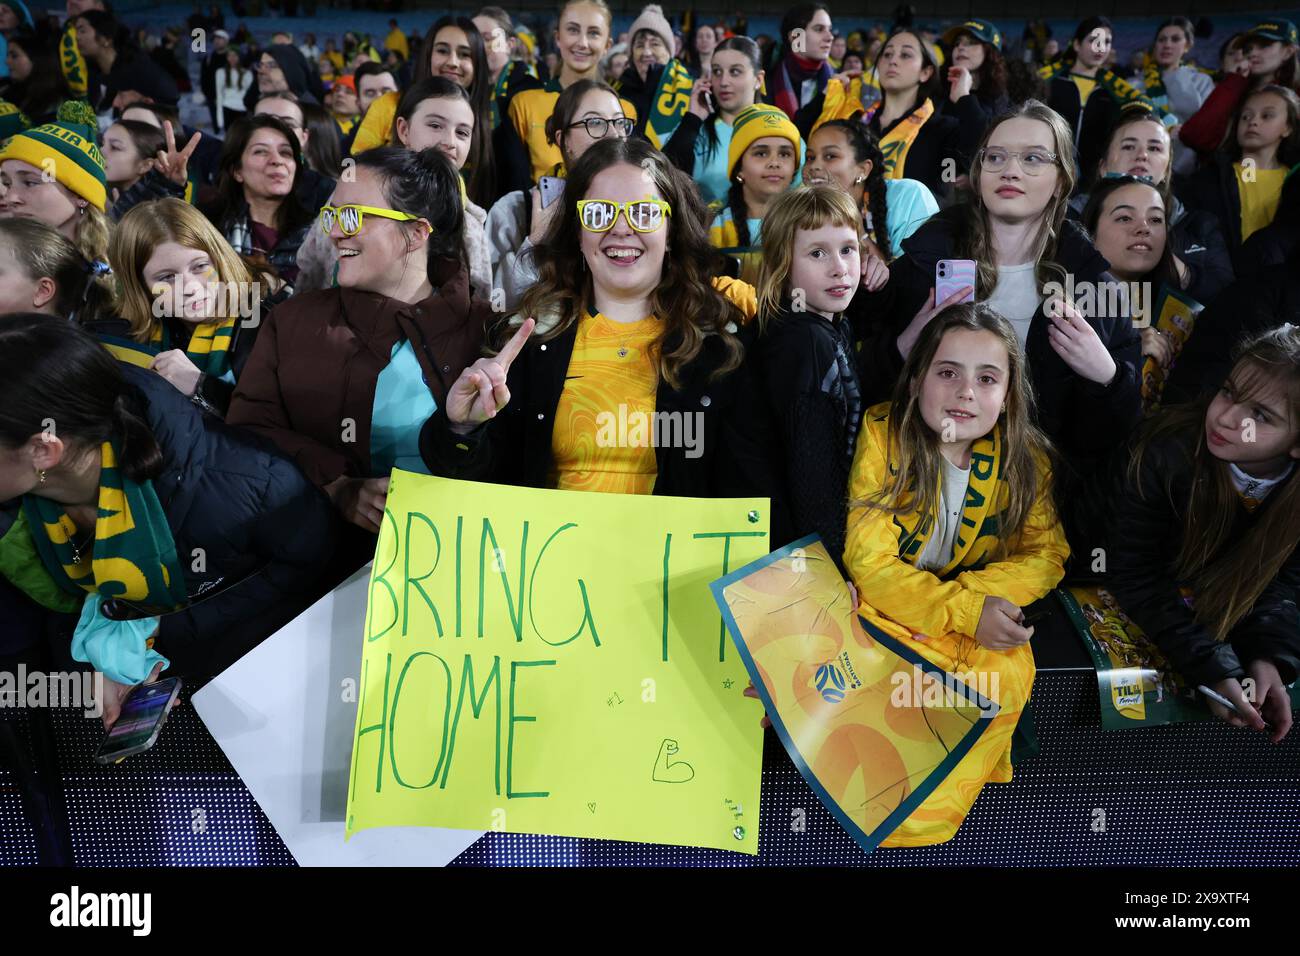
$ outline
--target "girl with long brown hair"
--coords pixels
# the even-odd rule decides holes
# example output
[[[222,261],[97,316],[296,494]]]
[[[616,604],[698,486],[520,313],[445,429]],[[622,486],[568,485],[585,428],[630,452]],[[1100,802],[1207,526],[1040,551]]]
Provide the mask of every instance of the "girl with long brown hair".
[[[1010,323],[986,305],[962,304],[945,309],[928,324],[909,355],[891,400],[867,410],[855,455],[849,492],[850,504],[844,562],[859,595],[859,614],[940,668],[953,674],[980,674],[1000,710],[958,767],[884,843],[895,847],[941,843],[954,836],[983,784],[1011,780],[1011,737],[1029,697],[1035,670],[1023,608],[1048,594],[1062,579],[1068,548],[1052,502],[1048,439],[1037,429],[1024,352]]]
[[[1285,325],[1254,336],[1240,346],[1236,362],[1219,391],[1201,401],[1169,409],[1151,421],[1138,437],[1131,464],[1115,497],[1110,523],[1108,588],[1189,685],[1208,685],[1235,704],[1236,715],[1211,700],[1209,710],[1231,724],[1268,732],[1274,743],[1284,738],[1293,722],[1287,688],[1300,670],[1300,612],[1296,609],[1300,581],[1300,480],[1295,477],[1300,455],[1300,327]]]
[[[885,395],[921,331],[936,313],[972,292],[975,300],[987,303],[1012,324],[1029,364],[1040,424],[1070,467],[1060,476],[1072,508],[1063,510],[1072,532],[1086,527],[1091,508],[1082,495],[1100,461],[1121,445],[1140,418],[1140,338],[1125,307],[1109,298],[1112,279],[1107,264],[1079,224],[1065,219],[1066,205],[1074,184],[1073,147],[1065,121],[1039,101],[1030,100],[991,124],[971,167],[969,200],[936,214],[911,236],[903,255],[891,264],[889,281],[864,304],[864,313],[876,319],[863,330],[863,387]],[[934,293],[938,263],[948,259],[970,259],[976,263],[975,285],[936,303]]]
[[[496,356],[478,361],[461,375],[421,434],[421,452],[433,473],[558,489],[702,497],[770,491],[764,443],[756,437],[761,401],[742,362],[742,309],[726,294],[740,285],[712,279],[720,259],[710,247],[704,227],[705,211],[690,179],[643,140],[605,139],[591,147],[569,170],[562,206],[535,252],[539,280],[522,300],[514,336]],[[627,421],[627,429],[609,427],[616,421]]]

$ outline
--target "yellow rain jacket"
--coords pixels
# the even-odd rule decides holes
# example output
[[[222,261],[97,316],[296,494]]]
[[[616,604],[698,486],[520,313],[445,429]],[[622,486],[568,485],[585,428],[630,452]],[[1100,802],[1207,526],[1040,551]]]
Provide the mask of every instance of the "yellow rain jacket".
[[[986,596],[996,596],[1023,607],[1048,594],[1061,580],[1069,550],[1051,499],[1049,467],[1042,461],[1039,470],[1042,493],[1027,519],[1015,554],[995,559],[999,513],[1005,506],[1009,488],[1001,479],[1003,438],[1000,428],[972,444],[971,475],[951,562],[936,574],[914,566],[935,523],[930,516],[895,516],[854,503],[878,495],[895,465],[887,456],[889,404],[884,402],[866,411],[858,441],[851,478],[845,562],[859,593],[859,613],[923,657],[952,674],[988,674],[1001,710],[959,765],[882,845],[919,846],[944,842],[954,836],[984,784],[1011,780],[1010,741],[1031,691],[1035,670],[1030,644],[1004,651],[987,649],[974,638]]]

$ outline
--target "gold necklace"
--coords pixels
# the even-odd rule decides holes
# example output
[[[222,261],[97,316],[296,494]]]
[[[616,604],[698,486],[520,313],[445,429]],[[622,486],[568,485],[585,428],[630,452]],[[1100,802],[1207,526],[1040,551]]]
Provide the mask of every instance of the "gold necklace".
[[[86,534],[79,546],[75,538],[77,527],[74,521],[64,513],[63,517],[67,523],[65,530],[69,544],[73,552],[73,564],[78,566],[81,562],[82,552],[93,540],[95,533],[94,527]]]

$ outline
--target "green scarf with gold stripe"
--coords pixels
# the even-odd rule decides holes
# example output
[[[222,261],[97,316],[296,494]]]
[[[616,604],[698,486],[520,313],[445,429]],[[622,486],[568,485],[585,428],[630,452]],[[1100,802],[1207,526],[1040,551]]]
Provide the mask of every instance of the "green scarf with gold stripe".
[[[194,327],[184,353],[202,373],[215,377],[221,377],[231,371],[230,347],[237,317],[202,323]],[[150,368],[157,355],[176,347],[166,322],[159,322],[153,329],[149,342],[142,343],[129,338],[104,334],[97,335],[100,344],[120,362],[142,368]]]
[[[1163,81],[1163,73],[1154,58],[1148,55],[1144,60],[1142,73],[1143,79],[1144,93],[1152,102],[1162,106],[1168,106],[1168,96]]]
[[[111,442],[103,443],[98,508],[92,548],[78,545],[80,536],[72,520],[58,503],[30,494],[23,497],[22,508],[37,554],[56,586],[72,595],[97,594],[106,599],[122,599],[152,614],[164,613],[188,604],[183,574],[168,521],[151,481],[136,483],[125,477],[118,468],[116,451]]]
[[[193,328],[189,341],[184,350],[185,354],[202,373],[219,378],[231,369],[229,350],[233,339],[233,332],[238,318],[231,318],[201,323]],[[167,322],[160,322],[154,328],[150,342],[160,353],[175,348]]]
[[[969,479],[952,557],[946,566],[934,572],[942,580],[959,568],[980,568],[992,560],[1000,544],[1000,515],[1005,503],[1002,498],[1006,490],[1002,483],[1003,459],[1003,437],[1000,424],[987,435],[974,441],[971,447]],[[898,537],[899,557],[910,564],[915,564],[925,550],[926,541],[935,528],[935,515],[915,513],[893,516]],[[890,474],[898,468],[891,451]],[[876,406],[876,410],[888,409],[886,405]]]
[[[657,87],[650,104],[650,113],[646,121],[645,134],[655,147],[661,149],[674,132],[690,105],[690,94],[694,84],[694,80],[685,66],[675,57],[664,67]]]
[[[490,111],[493,131],[499,126],[501,117],[498,101],[504,102],[508,89],[509,82],[514,68],[514,61],[510,61],[503,68],[493,88],[490,103]]]
[[[1148,107],[1165,126],[1172,126],[1178,121],[1164,106],[1159,104],[1110,69],[1098,69],[1094,78],[1098,88],[1103,90],[1121,107],[1131,103],[1140,103]],[[1062,61],[1058,61],[1040,68],[1039,77],[1048,82],[1058,77],[1069,79],[1073,64]],[[1086,104],[1080,103],[1081,111]]]
[[[89,75],[86,62],[77,45],[74,20],[70,19],[67,23],[60,39],[59,52],[61,68],[68,86],[74,98],[86,98],[89,84]]]

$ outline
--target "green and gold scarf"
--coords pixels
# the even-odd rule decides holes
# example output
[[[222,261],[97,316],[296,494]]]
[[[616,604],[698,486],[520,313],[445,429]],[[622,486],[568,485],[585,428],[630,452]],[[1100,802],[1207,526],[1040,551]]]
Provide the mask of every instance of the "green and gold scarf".
[[[500,114],[498,102],[504,100],[507,92],[510,79],[514,69],[514,61],[510,61],[502,70],[492,90],[490,105],[492,127],[493,131],[500,125]]]
[[[93,547],[83,554],[76,545],[77,530],[72,520],[58,503],[33,495],[23,496],[22,507],[37,555],[57,587],[72,595],[97,594],[106,599],[122,599],[151,614],[165,613],[188,604],[185,583],[169,524],[151,481],[136,483],[125,477],[117,466],[117,453],[111,442],[103,443],[98,508]]]
[[[1004,463],[1001,431],[1000,426],[971,444],[970,475],[953,554],[949,564],[935,572],[938,577],[945,578],[957,569],[981,568],[991,560],[998,550],[1003,489],[1001,482]],[[915,513],[893,517],[898,536],[899,557],[913,566],[924,551],[926,542],[935,527],[935,515]],[[890,460],[890,474],[896,472],[897,464]]]
[[[237,318],[232,318],[200,323],[193,328],[189,341],[184,350],[185,354],[201,372],[214,377],[220,377],[230,370],[231,366],[229,351]],[[154,328],[150,342],[161,352],[175,348],[166,322],[159,322]]]
[[[1109,69],[1099,69],[1094,78],[1099,89],[1103,89],[1119,106],[1123,107],[1130,103],[1140,103],[1149,108],[1164,125],[1171,126],[1177,124],[1177,119],[1164,106],[1159,104]],[[1040,68],[1039,77],[1048,82],[1063,75],[1068,80],[1073,64],[1059,61]],[[1081,111],[1086,104],[1080,103]],[[1163,81],[1159,85],[1163,92]]]
[[[89,76],[86,62],[77,45],[74,19],[69,19],[61,36],[59,51],[61,68],[66,82],[74,98],[83,98],[87,96],[89,81]]]
[[[645,129],[646,136],[657,149],[661,149],[674,132],[690,106],[690,94],[694,84],[694,80],[687,69],[678,59],[674,58],[663,69],[660,80],[651,102],[651,106]]]
[[[202,323],[194,327],[189,341],[184,350],[185,354],[202,373],[215,377],[221,377],[231,370],[230,347],[237,318],[231,318]],[[165,322],[159,322],[153,329],[149,342],[143,343],[124,337],[101,334],[97,336],[101,345],[120,362],[142,368],[150,368],[157,355],[176,347]]]
[[[927,97],[923,103],[894,125],[892,129],[879,138],[879,144],[882,154],[885,179],[905,179],[905,165],[910,147],[915,141],[921,129],[935,112],[934,102]],[[864,113],[863,122],[869,124],[883,106],[883,99],[874,104]]]
[[[1167,92],[1163,82],[1163,74],[1157,62],[1149,54],[1144,58],[1143,71],[1144,93],[1152,102],[1161,106],[1167,106],[1168,100]]]
[[[140,368],[150,369],[159,350],[151,344],[138,342],[129,338],[99,334],[96,337],[103,348],[120,362]]]

